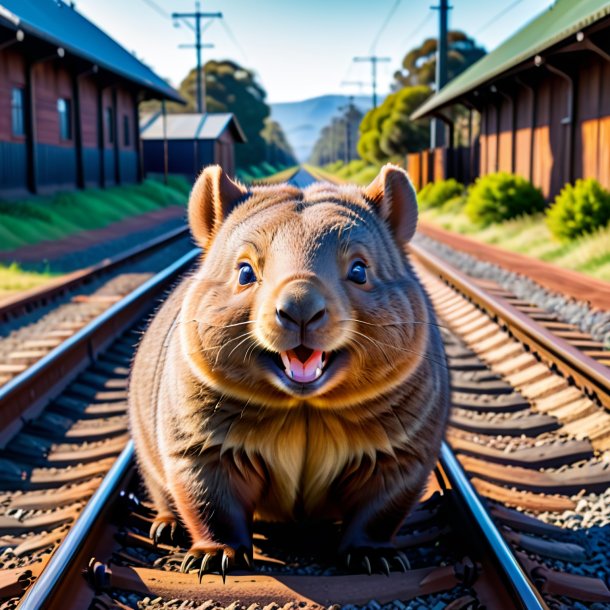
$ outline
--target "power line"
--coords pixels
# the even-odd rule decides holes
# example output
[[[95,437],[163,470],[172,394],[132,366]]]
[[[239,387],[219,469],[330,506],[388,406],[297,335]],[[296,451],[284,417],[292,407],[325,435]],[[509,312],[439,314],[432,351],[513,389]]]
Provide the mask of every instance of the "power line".
[[[247,62],[247,55],[244,49],[233,32],[229,25],[223,19],[220,23],[231,40],[240,53],[244,61]]]
[[[166,18],[170,18],[170,14],[158,4],[152,0],[142,0],[143,3],[147,5],[153,10],[163,17]]]
[[[379,63],[392,61],[390,57],[382,57],[374,55],[364,57],[354,57],[353,60],[355,62],[370,62],[372,70],[372,100],[373,108],[377,108],[377,94],[376,90],[377,86],[377,64]]]
[[[487,22],[473,34],[473,38],[479,35],[483,31],[496,22],[496,20],[503,16],[523,1],[524,0],[516,0],[502,10],[491,19]]]
[[[171,14],[153,0],[142,0],[142,2],[161,16],[167,19],[171,19]],[[192,24],[185,20],[181,20],[181,22],[194,31]]]
[[[398,8],[402,0],[395,0],[395,1],[382,24],[373,41],[370,48],[370,53],[373,54],[375,50],[377,44],[382,34],[386,28],[394,14]]]
[[[401,47],[416,36],[432,18],[433,14],[432,12],[428,12],[424,19],[404,38],[400,44]]]
[[[195,3],[196,8],[194,12],[184,13],[172,13],[171,18],[175,20],[178,19],[188,20],[193,19],[195,22],[195,44],[193,45],[196,50],[197,64],[197,104],[198,112],[202,113],[206,111],[205,96],[205,80],[202,76],[202,69],[201,50],[206,47],[201,40],[202,29],[201,24],[202,19],[213,19],[217,18],[222,19],[222,13],[207,13],[199,11],[199,1]]]

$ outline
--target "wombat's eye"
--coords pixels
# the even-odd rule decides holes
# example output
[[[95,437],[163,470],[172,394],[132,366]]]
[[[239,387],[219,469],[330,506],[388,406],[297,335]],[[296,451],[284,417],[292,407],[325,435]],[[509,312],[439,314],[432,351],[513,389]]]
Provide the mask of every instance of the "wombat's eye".
[[[355,283],[360,284],[365,284],[367,280],[366,269],[366,265],[361,261],[354,261],[351,266],[347,276],[347,279]]]
[[[247,285],[256,282],[257,278],[250,264],[244,262],[239,264],[239,285]]]

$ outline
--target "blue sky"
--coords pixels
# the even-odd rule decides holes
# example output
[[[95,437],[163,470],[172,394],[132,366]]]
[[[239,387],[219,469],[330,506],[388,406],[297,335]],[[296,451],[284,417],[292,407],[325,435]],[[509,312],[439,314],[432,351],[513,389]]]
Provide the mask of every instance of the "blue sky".
[[[341,86],[342,81],[366,81],[360,92],[370,94],[370,65],[352,63],[352,56],[375,53],[392,58],[390,63],[379,65],[379,92],[385,93],[405,53],[428,37],[436,34],[438,20],[437,11],[429,10],[436,0],[310,0],[303,2],[284,0],[202,0],[201,10],[224,13],[225,26],[215,19],[204,33],[204,42],[213,43],[216,47],[204,50],[204,57],[219,59],[229,58],[255,70],[268,95],[269,102],[295,101],[328,93],[359,93],[359,86]],[[187,26],[174,27],[167,16],[173,11],[189,11],[194,9],[194,0],[75,0],[77,9],[105,30],[172,84],[177,85],[195,63],[195,52],[191,49],[179,49],[177,45],[192,43],[195,37]],[[489,51],[539,13],[552,5],[552,0],[453,0],[449,20],[450,28],[461,29],[472,35]],[[393,6],[395,11],[379,39],[374,50],[371,46]]]

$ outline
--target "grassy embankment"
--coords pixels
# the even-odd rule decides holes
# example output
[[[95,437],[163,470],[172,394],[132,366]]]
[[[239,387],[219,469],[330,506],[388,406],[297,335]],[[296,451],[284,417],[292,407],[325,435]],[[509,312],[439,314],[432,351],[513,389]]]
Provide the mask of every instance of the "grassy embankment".
[[[261,179],[252,180],[251,183],[255,185],[273,184],[277,184],[285,182],[291,179],[299,170],[299,166],[295,165],[282,170]]]
[[[591,234],[580,237],[568,242],[559,242],[551,235],[542,214],[526,216],[481,228],[471,222],[461,209],[453,209],[438,208],[421,211],[420,218],[447,230],[466,235],[474,239],[555,264],[563,268],[570,269],[601,279],[610,281],[610,226]]]
[[[61,239],[84,230],[99,229],[126,218],[173,205],[185,205],[191,187],[185,179],[170,176],[168,186],[156,180],[146,180],[143,184],[61,193],[46,197],[39,197],[13,202],[0,201],[0,251],[6,252],[21,247],[36,244],[46,240]],[[0,265],[0,298],[14,292],[26,290],[42,285],[57,274],[50,268],[42,272],[25,271],[15,263],[8,265]]]
[[[500,247],[604,280],[610,281],[610,226],[567,242],[561,242],[552,236],[545,222],[543,214],[525,216],[486,227],[477,226],[463,213],[463,202],[460,206],[455,200],[442,207],[420,211],[420,219],[450,231],[462,234],[479,241]],[[368,166],[349,177],[349,167],[339,162],[323,168],[311,168],[312,172],[331,180],[338,179],[365,185],[373,179],[378,171],[378,167]],[[352,161],[350,165],[354,168],[358,168],[357,162]]]
[[[268,179],[273,178],[278,174],[285,172],[288,172],[294,169],[294,166],[288,166],[279,164],[275,166],[267,162],[264,162],[256,166],[250,166],[244,169],[239,167],[236,171],[236,178],[240,181],[246,184],[268,182]]]

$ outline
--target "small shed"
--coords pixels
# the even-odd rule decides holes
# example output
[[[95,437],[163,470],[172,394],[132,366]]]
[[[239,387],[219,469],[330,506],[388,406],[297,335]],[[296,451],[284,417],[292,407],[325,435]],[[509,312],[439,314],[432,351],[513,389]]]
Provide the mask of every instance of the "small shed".
[[[142,117],[140,124],[144,169],[145,173],[166,173],[184,175],[188,180],[193,181],[204,165],[218,164],[230,175],[235,175],[235,165],[234,144],[247,141],[235,116],[230,113],[196,113],[166,114],[158,113],[152,116]]]

